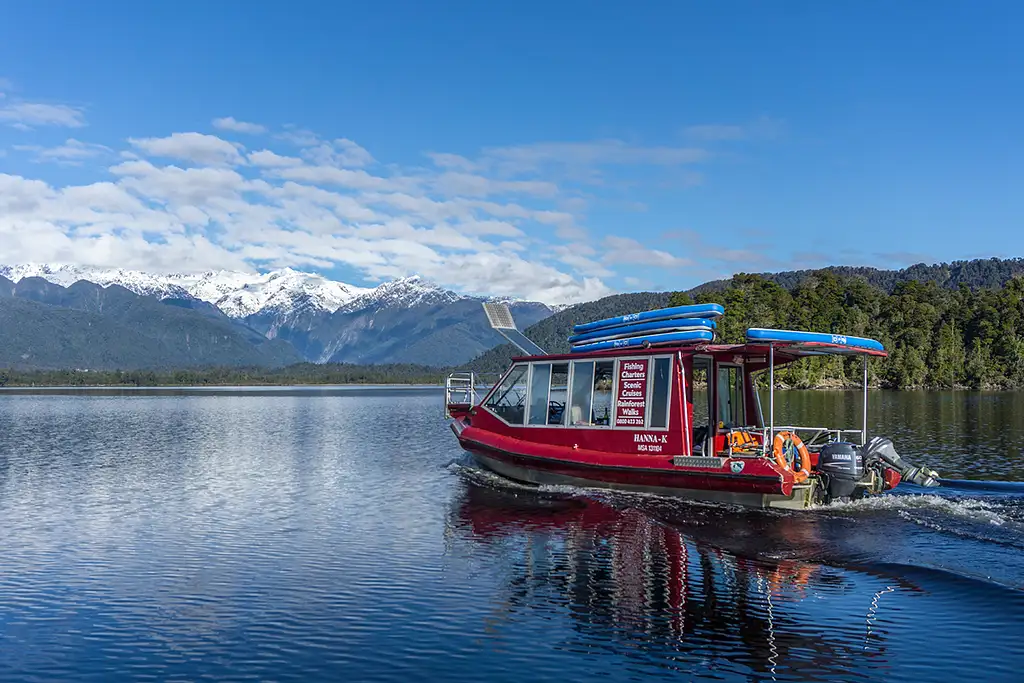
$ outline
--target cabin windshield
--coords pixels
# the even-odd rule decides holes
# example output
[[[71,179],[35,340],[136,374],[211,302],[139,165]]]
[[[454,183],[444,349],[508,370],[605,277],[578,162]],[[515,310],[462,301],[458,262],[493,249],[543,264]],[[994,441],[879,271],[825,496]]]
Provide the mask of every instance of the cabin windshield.
[[[670,427],[672,380],[672,356],[620,358],[607,360],[532,361],[517,363],[483,403],[484,408],[510,425],[533,427],[595,427],[666,430]]]
[[[487,409],[506,422],[517,425],[525,424],[525,404],[527,392],[527,365],[517,365],[512,369],[501,383],[495,389],[484,404]]]

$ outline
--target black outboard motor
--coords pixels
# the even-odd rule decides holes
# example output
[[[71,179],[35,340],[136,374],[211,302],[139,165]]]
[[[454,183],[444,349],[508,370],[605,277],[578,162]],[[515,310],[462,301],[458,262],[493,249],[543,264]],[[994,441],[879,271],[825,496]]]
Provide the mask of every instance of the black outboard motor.
[[[916,467],[905,461],[898,455],[891,440],[885,437],[874,437],[867,444],[864,455],[866,463],[870,465],[880,461],[900,473],[903,479],[912,483],[927,487],[935,487],[940,485],[938,473],[926,467]]]
[[[845,442],[833,442],[825,445],[820,451],[818,463],[818,470],[825,476],[828,501],[852,498],[864,474],[864,456],[858,447],[851,443]]]

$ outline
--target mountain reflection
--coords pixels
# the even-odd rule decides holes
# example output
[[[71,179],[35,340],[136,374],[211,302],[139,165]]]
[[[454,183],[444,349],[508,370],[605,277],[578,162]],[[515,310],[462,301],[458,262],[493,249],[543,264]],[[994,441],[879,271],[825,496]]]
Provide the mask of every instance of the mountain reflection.
[[[517,613],[536,610],[569,614],[575,639],[556,646],[577,651],[611,649],[656,665],[695,674],[758,679],[817,680],[848,674],[883,663],[883,641],[865,623],[874,590],[856,589],[846,572],[794,559],[763,560],[743,557],[707,541],[709,536],[740,541],[750,530],[749,518],[730,525],[728,510],[711,511],[695,506],[672,506],[676,521],[633,508],[621,508],[595,500],[555,496],[522,489],[497,489],[465,479],[452,505],[448,528],[451,543],[466,541],[487,548],[499,557],[505,592],[496,598],[496,620],[512,620]],[[753,532],[764,542],[775,535],[800,542],[802,535],[813,535],[813,527],[783,516],[760,516]],[[815,606],[814,597],[852,595],[848,612],[838,618]],[[721,524],[708,529],[709,519]]]

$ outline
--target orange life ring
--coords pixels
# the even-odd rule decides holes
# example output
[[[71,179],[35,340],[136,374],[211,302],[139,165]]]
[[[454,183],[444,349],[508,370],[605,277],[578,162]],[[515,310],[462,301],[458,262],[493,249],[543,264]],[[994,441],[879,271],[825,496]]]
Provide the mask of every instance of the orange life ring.
[[[786,471],[793,471],[795,483],[802,483],[807,480],[810,475],[811,464],[809,452],[803,442],[795,432],[781,431],[775,435],[773,443],[773,454],[777,464]],[[800,469],[795,471],[786,458],[785,447],[786,440],[790,442],[800,456]]]

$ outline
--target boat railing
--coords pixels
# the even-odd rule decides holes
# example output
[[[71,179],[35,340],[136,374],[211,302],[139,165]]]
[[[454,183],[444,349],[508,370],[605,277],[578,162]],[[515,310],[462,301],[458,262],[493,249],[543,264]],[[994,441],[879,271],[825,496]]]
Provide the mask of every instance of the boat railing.
[[[457,372],[451,374],[446,378],[445,391],[445,418],[452,418],[451,407],[455,405],[466,405],[471,406],[475,405],[477,397],[476,374],[472,372]]]
[[[862,429],[846,429],[827,427],[791,425],[776,425],[773,430],[769,427],[763,428],[763,450],[766,456],[773,446],[775,436],[782,432],[791,432],[797,434],[807,447],[813,450],[831,442],[842,441],[845,434],[862,434]],[[814,432],[808,439],[800,433]],[[825,436],[824,443],[818,440]]]
[[[733,427],[726,430],[730,436],[726,440],[726,448],[730,457],[769,457],[773,448],[775,436],[782,432],[792,432],[797,434],[809,449],[817,450],[828,442],[843,441],[843,435],[851,434],[861,434],[861,430],[826,427],[787,425],[779,425],[774,428],[753,426]],[[731,437],[732,433],[744,434],[759,434],[761,438],[761,443],[749,442],[742,444],[737,444],[737,440]],[[814,432],[808,437],[804,437],[809,432]],[[818,441],[824,437],[825,441]]]

